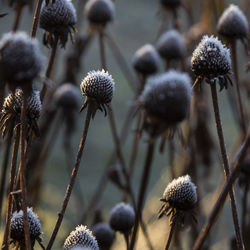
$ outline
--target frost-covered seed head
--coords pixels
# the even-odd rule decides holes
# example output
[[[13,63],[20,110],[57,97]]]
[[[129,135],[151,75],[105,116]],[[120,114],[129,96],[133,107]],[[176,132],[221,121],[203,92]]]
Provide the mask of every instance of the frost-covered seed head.
[[[191,58],[192,70],[196,76],[199,76],[211,79],[228,74],[230,73],[231,67],[231,62],[230,53],[229,49],[224,46],[216,37],[212,36],[208,37],[209,36],[204,36],[199,44],[194,51]]]
[[[159,75],[155,77],[150,78],[147,83],[139,99],[140,99],[142,105],[146,112],[149,116],[157,119],[169,125],[176,125],[176,123],[180,122],[186,118],[189,111],[192,91],[191,86],[191,80],[188,74],[175,71],[171,69],[171,71]]]
[[[79,89],[75,86],[69,83],[66,83],[62,85],[55,91],[54,96],[55,101],[58,105],[64,109],[66,109],[75,110],[79,108],[80,104],[80,94]]]
[[[162,34],[157,42],[156,47],[161,57],[165,59],[166,60],[179,59],[183,57],[184,57],[185,52],[185,48],[184,41],[180,33],[176,30],[169,30]]]
[[[32,80],[38,76],[42,67],[43,58],[40,53],[37,40],[35,39],[30,39],[28,35],[24,32],[20,32],[12,33],[11,32],[3,35],[0,41],[0,79],[5,82],[16,85],[19,84],[24,86],[32,82]]]
[[[231,4],[223,13],[218,22],[217,29],[220,35],[224,36],[228,38],[232,38],[241,39],[247,37],[247,35],[249,28],[248,21],[246,17],[243,13],[239,8],[239,7],[233,4]]]
[[[114,207],[113,207],[110,213],[110,222],[109,220],[110,226],[114,229],[112,230],[119,231],[125,233],[129,232],[132,228],[134,224],[135,220],[135,214],[134,210],[130,205],[123,202],[120,203],[119,203]]]
[[[182,0],[160,0],[162,5],[167,8],[176,8],[178,7],[182,4]]]
[[[21,210],[18,212],[14,212],[12,215],[10,227],[10,235],[13,240],[18,242],[24,240],[24,230],[23,215],[23,211]],[[32,208],[27,208],[28,221],[29,227],[30,237],[32,241],[33,241],[40,236],[41,232],[42,234],[41,224],[37,215],[34,213]]]
[[[79,247],[85,249],[85,248],[93,250],[99,250],[98,244],[95,238],[92,233],[86,226],[80,225],[81,226],[77,226],[74,231],[71,232],[69,236],[65,240],[63,249],[66,250],[71,250],[77,248],[75,247]]]
[[[189,175],[186,175],[173,180],[173,181],[169,183],[164,192],[162,198],[166,200],[170,205],[171,207],[182,210],[187,210],[192,209],[197,202],[197,196],[196,187],[192,181]]]
[[[100,104],[105,104],[110,103],[113,97],[114,90],[114,86],[115,84],[113,79],[111,75],[103,70],[101,71],[97,70],[99,71],[90,71],[86,77],[83,80],[80,86],[83,95],[89,97],[87,98],[92,98]]]
[[[95,236],[99,246],[102,249],[110,249],[110,248],[114,241],[115,237],[115,233],[112,229],[109,224],[102,222],[101,223],[97,223],[93,228],[93,233]]]
[[[115,11],[113,2],[110,0],[90,0],[86,3],[85,10],[85,14],[88,20],[92,23],[96,24],[100,24],[104,25],[113,20]]]
[[[63,48],[68,40],[68,35],[72,36],[71,31],[72,29],[74,32],[74,26],[77,20],[76,11],[74,6],[70,0],[55,0],[54,4],[52,1],[46,6],[45,2],[43,2],[40,17],[40,27],[49,33],[44,35],[44,40],[45,44],[52,46],[53,41],[55,36],[58,36],[60,42]]]
[[[158,53],[156,49],[150,44],[147,44],[143,46],[135,52],[132,63],[136,71],[142,74],[148,75],[156,73],[158,71],[160,62],[160,58]]]

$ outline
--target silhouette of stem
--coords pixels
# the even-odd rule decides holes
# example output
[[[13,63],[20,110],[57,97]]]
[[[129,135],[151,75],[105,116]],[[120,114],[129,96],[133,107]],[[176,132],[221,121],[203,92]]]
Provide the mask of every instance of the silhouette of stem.
[[[170,246],[172,238],[174,233],[176,223],[175,220],[175,218],[170,225],[170,233],[169,231],[168,239],[166,245],[165,250],[168,250]]]
[[[33,20],[31,32],[31,36],[30,34],[31,38],[37,37],[36,36],[37,28],[40,15],[41,8],[43,0],[37,0],[37,2],[34,15]]]

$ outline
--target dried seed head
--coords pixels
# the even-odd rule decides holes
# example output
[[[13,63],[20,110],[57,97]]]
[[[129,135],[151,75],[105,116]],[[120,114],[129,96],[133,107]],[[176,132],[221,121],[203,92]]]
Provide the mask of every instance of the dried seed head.
[[[197,202],[197,196],[196,187],[192,181],[189,175],[186,175],[173,180],[173,181],[169,183],[165,190],[163,194],[163,199],[164,199],[169,203],[171,207],[182,210],[187,210],[192,209]]]
[[[191,79],[187,74],[172,70],[170,71],[149,79],[139,99],[148,116],[158,120],[168,126],[176,125],[176,123],[180,122],[186,118],[189,111],[192,91],[191,86]]]
[[[54,95],[54,99],[58,106],[62,107],[64,109],[71,110],[75,110],[79,109],[80,103],[80,94],[79,89],[75,86],[69,83],[66,83],[62,85],[55,91]]]
[[[157,72],[159,68],[160,60],[159,54],[158,53],[156,49],[150,44],[146,44],[135,52],[132,63],[136,71],[142,74],[147,75],[153,74]]]
[[[156,46],[160,56],[166,60],[170,60],[183,58],[185,53],[185,48],[184,41],[180,33],[176,30],[169,30],[161,35],[158,41]]]
[[[126,233],[130,231],[132,228],[134,224],[135,220],[135,214],[134,210],[130,205],[123,202],[120,202],[122,203],[118,203],[115,207],[114,206],[110,213],[110,226],[114,229],[112,230],[123,232],[121,233]]]
[[[15,242],[23,242],[24,240],[24,228],[23,215],[23,211],[21,210],[18,212],[14,212],[12,215],[10,227],[10,236],[13,240]],[[37,215],[34,213],[32,208],[27,208],[28,221],[29,227],[30,238],[33,243],[34,243],[36,239],[38,239],[41,233],[42,233],[41,224]]]
[[[46,31],[44,35],[44,44],[47,46],[53,46],[53,45],[57,36],[62,46],[63,48],[68,40],[68,35],[70,35],[72,41],[74,36],[72,34],[75,30],[74,26],[76,23],[77,19],[75,7],[73,5],[70,0],[57,0],[50,2],[47,6],[43,1],[40,17],[40,27]]]
[[[69,236],[65,240],[63,249],[66,250],[71,250],[77,248],[75,247],[79,247],[85,249],[85,248],[93,250],[99,250],[98,244],[95,238],[92,233],[86,226],[80,225],[81,226],[77,226],[74,231],[71,232]]]
[[[115,237],[115,233],[107,223],[101,222],[102,223],[97,223],[93,228],[93,233],[95,236],[99,246],[102,249],[110,249],[110,248],[114,241]]]
[[[106,24],[114,19],[114,15],[115,11],[113,2],[110,0],[90,0],[86,3],[85,10],[85,14],[90,22],[95,24],[99,24],[106,25]]]
[[[246,38],[249,28],[248,22],[246,17],[243,13],[239,8],[239,7],[233,4],[232,4],[226,9],[225,9],[223,13],[218,22],[217,29],[220,35],[224,36],[228,38],[234,38],[239,39]]]
[[[170,8],[171,9],[179,7],[182,3],[182,0],[160,0],[162,5],[167,8]]]
[[[22,32],[15,33],[5,33],[0,41],[0,79],[5,82],[9,83],[11,85],[20,85],[24,86],[31,83],[34,78],[38,77],[39,74],[42,67],[43,58],[40,53],[37,40],[35,39],[30,39],[26,33]]]

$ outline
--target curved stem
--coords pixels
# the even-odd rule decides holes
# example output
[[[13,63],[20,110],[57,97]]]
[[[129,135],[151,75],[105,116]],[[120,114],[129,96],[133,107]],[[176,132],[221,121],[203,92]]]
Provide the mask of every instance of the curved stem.
[[[168,250],[170,246],[171,241],[174,233],[176,223],[175,218],[170,225],[170,233],[169,231],[168,239],[166,245],[165,250]]]
[[[36,33],[39,19],[41,8],[43,0],[37,0],[36,8],[35,11],[33,21],[31,32],[31,36],[30,34],[31,38],[32,38],[36,37]]]

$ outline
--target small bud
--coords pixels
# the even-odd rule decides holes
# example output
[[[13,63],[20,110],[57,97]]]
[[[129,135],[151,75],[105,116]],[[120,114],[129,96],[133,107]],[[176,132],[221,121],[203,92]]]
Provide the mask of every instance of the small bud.
[[[182,4],[182,0],[160,0],[162,5],[167,8],[176,8],[178,7]]]
[[[166,60],[180,59],[184,57],[185,53],[185,48],[184,41],[180,33],[176,30],[169,30],[161,35],[157,43],[156,47],[161,57],[165,59]]]
[[[65,240],[63,249],[66,250],[71,250],[77,248],[84,249],[99,250],[98,244],[95,238],[92,233],[86,226],[80,225],[81,226],[77,226],[74,231],[71,232],[69,236]]]
[[[131,232],[130,231],[134,225],[135,219],[135,213],[133,208],[128,204],[121,202],[122,203],[118,203],[115,207],[113,207],[110,213],[110,225],[113,229],[113,230],[122,232],[123,233]]]
[[[110,0],[90,0],[86,3],[85,10],[85,14],[88,19],[91,23],[105,25],[114,19],[114,13],[115,11],[113,2]]]
[[[31,84],[34,78],[38,77],[39,74],[42,67],[42,63],[43,59],[40,53],[37,40],[35,39],[30,39],[26,33],[22,32],[15,33],[5,33],[0,41],[0,80],[14,86],[18,85],[21,86],[26,86],[27,84]]]
[[[150,44],[146,44],[135,52],[132,63],[136,71],[142,74],[147,75],[153,74],[157,72],[159,68],[160,60],[159,54],[158,53],[156,49]]]
[[[223,13],[218,22],[217,29],[220,35],[224,36],[228,38],[234,38],[239,39],[246,38],[247,36],[248,31],[249,27],[248,22],[246,17],[243,13],[239,8],[239,7],[233,4],[232,4],[226,9],[225,9]]]

